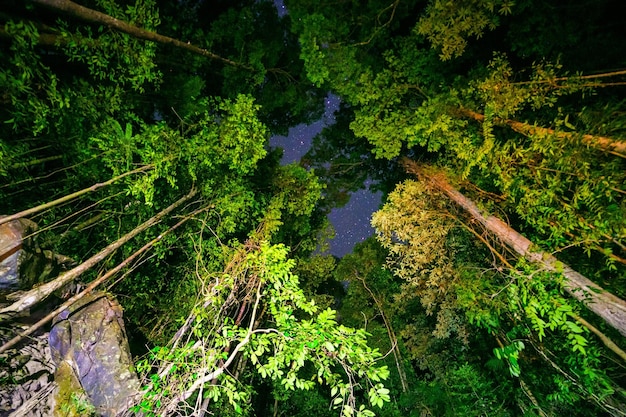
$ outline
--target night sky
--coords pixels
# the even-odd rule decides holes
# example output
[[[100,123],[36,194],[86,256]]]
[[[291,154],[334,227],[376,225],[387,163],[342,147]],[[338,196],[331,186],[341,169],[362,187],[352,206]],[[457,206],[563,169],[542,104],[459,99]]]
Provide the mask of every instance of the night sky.
[[[381,192],[373,193],[366,190],[361,190],[352,194],[349,203],[339,209],[334,209],[328,216],[335,229],[337,235],[330,243],[330,253],[336,256],[341,257],[351,252],[354,245],[372,235],[373,230],[370,224],[371,214],[378,209],[381,201]],[[303,124],[290,128],[287,136],[274,136],[270,138],[270,146],[283,148],[284,152],[281,163],[286,164],[299,161],[306,153],[311,146],[313,137],[320,133],[324,127],[335,122],[334,113],[339,107],[340,101],[337,96],[329,94],[326,100],[326,111],[320,120],[308,125]]]

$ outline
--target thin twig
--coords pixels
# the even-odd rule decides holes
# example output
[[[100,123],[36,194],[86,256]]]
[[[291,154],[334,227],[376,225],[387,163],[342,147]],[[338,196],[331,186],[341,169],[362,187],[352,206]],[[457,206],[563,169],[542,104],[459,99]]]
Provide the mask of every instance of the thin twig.
[[[104,182],[95,184],[89,187],[83,189],[50,202],[43,204],[37,206],[2,218],[0,218],[0,225],[16,219],[22,218],[72,200],[85,194],[95,191],[100,188],[107,186],[127,176],[152,169],[154,165],[146,165],[131,171],[129,171],[110,179]]]
[[[12,304],[0,310],[0,322],[7,318],[1,315],[24,311],[46,298],[53,292],[69,283],[114,252],[133,238],[144,231],[155,225],[174,210],[181,204],[195,195],[198,191],[194,188],[185,196],[181,198],[119,239],[105,247],[104,249],[76,267],[62,274],[52,281],[26,292],[16,301]]]

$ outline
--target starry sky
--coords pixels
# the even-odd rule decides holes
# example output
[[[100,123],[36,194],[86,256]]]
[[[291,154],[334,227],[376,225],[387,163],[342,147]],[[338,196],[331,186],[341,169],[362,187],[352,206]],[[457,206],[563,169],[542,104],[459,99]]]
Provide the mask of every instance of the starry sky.
[[[333,209],[328,216],[335,229],[335,237],[330,243],[330,253],[336,256],[341,257],[351,252],[354,245],[372,235],[374,231],[370,224],[371,214],[378,209],[381,201],[381,192],[373,193],[367,190],[361,190],[352,194],[349,202],[343,208]],[[334,114],[339,108],[340,100],[337,96],[330,94],[326,97],[325,112],[321,119],[308,125],[302,124],[290,128],[287,136],[271,136],[270,141],[270,146],[283,148],[284,152],[281,164],[287,164],[299,161],[306,153],[311,146],[313,137],[320,133],[324,127],[333,124],[335,120]]]

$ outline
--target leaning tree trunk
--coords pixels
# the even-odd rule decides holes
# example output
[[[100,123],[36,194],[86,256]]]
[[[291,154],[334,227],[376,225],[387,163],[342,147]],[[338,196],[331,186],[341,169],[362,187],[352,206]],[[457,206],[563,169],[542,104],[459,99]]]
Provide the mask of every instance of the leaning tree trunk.
[[[195,45],[185,42],[144,29],[138,27],[108,15],[80,5],[69,0],[32,0],[36,3],[54,10],[63,12],[85,21],[106,26],[134,37],[167,45],[171,45],[211,59],[217,60],[223,63],[234,66],[247,69],[252,70],[250,66],[227,59]]]
[[[120,238],[107,246],[102,250],[78,266],[62,274],[52,281],[21,294],[19,299],[12,304],[0,310],[0,323],[5,320],[12,314],[18,313],[26,310],[40,302],[46,298],[55,291],[70,283],[79,276],[104,259],[139,234],[158,223],[162,219],[169,214],[183,203],[195,195],[198,192],[193,188],[189,193]]]
[[[568,139],[576,137],[579,133],[560,132],[547,128],[533,125],[514,120],[506,119],[497,119],[495,123],[508,126],[515,131],[526,136],[536,135],[551,135],[560,139]],[[607,137],[587,134],[581,135],[583,143],[589,147],[609,152],[626,159],[626,141]],[[468,109],[462,108],[454,109],[454,112],[463,117],[468,117],[482,123],[485,119],[484,115]]]
[[[91,293],[96,288],[120,271],[128,266],[140,256],[152,248],[167,235],[175,230],[192,218],[192,216],[208,209],[210,207],[204,207],[186,216],[176,224],[147,243],[115,267],[111,269],[101,276],[88,284],[81,292],[71,297],[54,310],[24,331],[20,333],[0,347],[0,354],[1,354],[12,347],[44,325],[51,321],[60,313],[82,298]],[[186,195],[185,199],[189,198]]]
[[[608,324],[619,331],[622,335],[626,337],[626,302],[607,291],[570,267],[562,263],[550,254],[537,249],[530,240],[519,233],[501,220],[487,213],[483,214],[479,208],[470,200],[449,184],[444,173],[440,172],[431,172],[413,161],[405,159],[403,163],[408,172],[415,174],[422,179],[427,181],[464,209],[490,232],[520,255],[532,262],[540,265],[547,270],[561,273],[564,278],[564,289],[573,297],[582,303],[590,310],[600,317]]]

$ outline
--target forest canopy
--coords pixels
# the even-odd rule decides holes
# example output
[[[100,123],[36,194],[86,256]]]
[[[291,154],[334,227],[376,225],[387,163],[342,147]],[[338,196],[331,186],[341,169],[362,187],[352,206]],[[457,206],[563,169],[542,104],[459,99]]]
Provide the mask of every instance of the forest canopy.
[[[10,289],[0,306],[0,323],[10,329],[21,315],[78,299],[98,287],[119,299],[142,386],[125,415],[230,415],[317,416],[626,415],[626,110],[626,39],[619,1],[461,0],[284,1],[285,13],[272,1],[32,0],[4,2],[0,9],[0,213],[0,225],[27,218],[37,225],[29,237],[41,248],[73,262],[56,276],[37,275]],[[369,187],[384,192],[384,204],[370,219],[376,233],[340,260],[326,253],[332,230],[327,213],[345,204],[351,192]],[[299,163],[281,165],[281,150],[269,147],[269,138],[321,117],[328,92],[339,96],[342,106]],[[9,358],[26,335],[51,328],[48,321],[2,336],[1,356]]]

